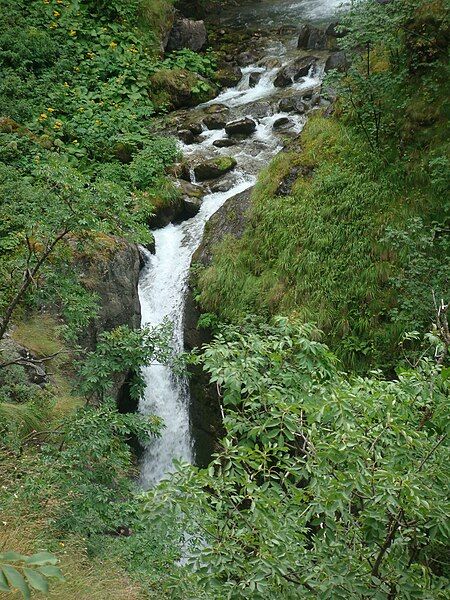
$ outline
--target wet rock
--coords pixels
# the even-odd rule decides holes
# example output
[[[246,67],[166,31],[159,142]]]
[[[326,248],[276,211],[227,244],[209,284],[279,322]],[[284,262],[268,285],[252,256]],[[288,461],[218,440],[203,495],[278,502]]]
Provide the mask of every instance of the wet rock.
[[[313,94],[311,98],[310,103],[312,107],[319,106],[321,102],[321,98],[320,94],[316,93],[314,94]]]
[[[202,202],[200,198],[192,197],[183,198],[182,204],[182,208],[180,212],[174,216],[172,222],[179,223],[192,218],[197,215],[201,207]]]
[[[307,49],[308,47],[308,42],[310,34],[310,26],[306,24],[302,24],[299,31],[299,36],[297,46],[298,49]]]
[[[204,118],[203,122],[206,127],[210,130],[220,130],[225,128],[226,123],[226,119],[219,112],[219,114],[208,116]]]
[[[166,47],[166,51],[170,52],[187,48],[195,52],[199,51],[206,46],[208,39],[207,32],[204,21],[196,21],[184,18],[179,18],[174,23],[169,35]]]
[[[237,66],[227,65],[217,71],[216,75],[216,79],[221,87],[233,87],[238,84],[242,77],[242,70]]]
[[[225,236],[231,235],[238,239],[243,235],[247,219],[247,213],[250,206],[251,188],[227,200],[223,206],[213,215],[206,225],[205,232],[202,242],[193,257],[193,263],[199,263],[205,267],[210,265],[214,248],[220,243]]]
[[[337,23],[335,22],[328,26],[325,30],[306,24],[302,25],[299,32],[299,36],[297,46],[298,49],[307,50],[333,50],[337,48],[337,38],[342,36],[342,34],[338,34],[335,29]]]
[[[308,50],[327,50],[327,36],[324,31],[317,28],[311,28],[311,32],[308,41]]]
[[[328,57],[325,64],[325,72],[332,70],[336,70],[340,72],[345,72],[349,68],[350,64],[344,51],[338,51],[340,52],[335,52]]]
[[[278,129],[282,128],[291,127],[293,126],[293,122],[287,117],[281,117],[274,121],[273,126],[274,129]]]
[[[218,103],[216,104],[212,104],[205,109],[205,113],[209,114],[225,113],[229,112],[229,108],[222,104]]]
[[[205,192],[202,186],[188,182],[180,179],[177,183],[180,190],[183,196],[189,198],[194,198],[201,199]]]
[[[307,108],[302,96],[290,96],[292,97],[282,98],[279,103],[279,110],[283,112],[294,112],[298,114],[304,114]]]
[[[138,292],[138,285],[141,262],[138,246],[118,237],[110,237],[104,239],[104,248],[93,255],[82,255],[75,258],[74,267],[81,282],[87,290],[97,295],[99,310],[95,318],[91,320],[78,341],[81,346],[91,350],[95,348],[101,333],[112,330],[121,325],[125,325],[135,330],[140,326],[141,314]],[[120,411],[130,399],[125,390],[129,373],[121,372],[113,375],[111,379],[111,396],[116,399]]]
[[[248,66],[255,63],[257,59],[257,56],[253,53],[248,51],[242,53],[237,57],[237,61],[240,66]]]
[[[226,124],[225,129],[226,133],[231,136],[240,134],[245,135],[249,135],[255,131],[257,126],[255,121],[249,117],[245,117],[245,118],[230,122]]]
[[[250,73],[249,80],[249,86],[251,87],[255,87],[259,82],[261,78],[262,74],[263,73],[256,72],[252,72],[254,73]]]
[[[303,77],[307,76],[311,68],[317,63],[317,57],[302,57],[294,60],[289,63],[279,71],[273,85],[277,87],[285,87],[289,85]]]
[[[231,157],[224,156],[207,160],[194,167],[194,173],[197,181],[203,181],[220,177],[236,167],[237,161]]]
[[[231,178],[226,178],[216,182],[210,184],[209,188],[212,193],[221,192],[226,192],[230,190],[235,184],[235,181]]]
[[[189,145],[193,144],[195,141],[194,135],[191,130],[187,129],[188,130],[182,130],[178,131],[178,136],[179,138],[184,144]]]
[[[203,128],[201,123],[191,123],[188,128],[194,136],[200,135],[203,131]]]
[[[262,67],[270,70],[281,67],[281,61],[276,57],[266,57],[257,62],[258,67]]]
[[[213,146],[217,147],[218,148],[224,148],[233,146],[237,143],[233,140],[228,138],[223,138],[225,139],[220,139],[213,142]]]

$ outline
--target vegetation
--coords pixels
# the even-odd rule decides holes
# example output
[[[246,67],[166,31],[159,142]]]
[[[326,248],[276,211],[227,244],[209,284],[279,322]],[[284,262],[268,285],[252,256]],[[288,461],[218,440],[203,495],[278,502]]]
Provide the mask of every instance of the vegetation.
[[[215,250],[212,265],[197,277],[198,299],[204,311],[232,321],[243,318],[247,312],[270,316],[278,313],[293,314],[315,323],[326,332],[328,342],[348,367],[362,371],[375,367],[392,369],[399,358],[398,345],[405,330],[426,330],[434,312],[432,289],[439,298],[449,290],[448,270],[444,262],[450,247],[448,235],[449,206],[446,194],[449,179],[447,111],[447,87],[446,32],[448,27],[442,2],[427,3],[410,1],[379,5],[375,3],[358,3],[341,26],[350,32],[344,38],[353,62],[348,74],[331,76],[329,84],[339,89],[339,100],[332,117],[318,115],[308,121],[300,139],[270,165],[255,187],[247,228],[241,240],[227,239]],[[364,52],[353,52],[356,44],[365,48]],[[294,178],[289,190],[282,182]]]
[[[200,470],[181,464],[176,475],[149,496],[148,511],[159,518],[179,516],[190,542],[188,559],[211,598],[446,598],[448,579],[448,496],[445,483],[449,476],[448,416],[449,370],[426,354],[411,368],[402,370],[395,381],[386,381],[378,371],[365,379],[340,372],[336,358],[319,340],[314,327],[279,317],[269,324],[248,320],[241,326],[224,326],[214,342],[205,348],[201,361],[220,392],[225,418],[226,435],[209,469]],[[442,356],[450,339],[445,342],[434,336],[438,357]]]
[[[158,435],[164,425],[155,417],[126,412],[117,402],[119,386],[135,404],[144,392],[143,365],[156,361],[181,370],[187,358],[172,355],[170,322],[156,329],[102,328],[86,342],[101,307],[84,268],[94,262],[106,266],[118,249],[152,241],[147,224],[155,212],[181,199],[167,174],[179,155],[174,139],[153,135],[153,118],[176,106],[194,104],[215,94],[215,54],[184,50],[161,57],[161,42],[172,11],[172,0],[0,0],[5,25],[0,33],[0,559],[0,596],[96,599],[189,598],[212,600],[248,598],[445,599],[448,593],[449,503],[448,401],[450,389],[448,303],[448,146],[446,120],[448,23],[443,1],[355,2],[341,26],[351,65],[345,74],[330,73],[327,84],[338,93],[332,115],[314,114],[299,138],[266,169],[253,192],[251,214],[242,239],[227,238],[215,249],[212,266],[197,272],[198,301],[207,312],[200,321],[214,329],[215,339],[189,360],[203,368],[217,392],[226,432],[207,470],[179,463],[176,473],[149,493],[139,489],[136,446]]]

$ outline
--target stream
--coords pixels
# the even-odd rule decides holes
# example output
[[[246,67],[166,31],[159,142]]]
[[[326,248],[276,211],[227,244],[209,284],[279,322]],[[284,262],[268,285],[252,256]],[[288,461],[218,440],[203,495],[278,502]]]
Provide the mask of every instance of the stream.
[[[297,36],[292,33],[267,40],[264,59],[242,69],[243,77],[236,87],[225,90],[211,102],[189,110],[200,112],[213,105],[221,105],[229,122],[248,116],[257,122],[257,127],[254,133],[230,147],[218,148],[213,143],[227,137],[224,129],[202,130],[197,143],[189,145],[180,144],[184,156],[190,161],[197,162],[218,156],[233,156],[237,161],[237,168],[214,183],[203,198],[201,208],[196,216],[179,224],[170,224],[154,231],[156,254],[145,253],[145,265],[141,272],[139,291],[142,313],[142,325],[156,326],[168,319],[173,323],[173,348],[176,353],[183,350],[183,322],[184,304],[192,255],[201,243],[205,225],[209,218],[230,198],[254,185],[258,174],[284,146],[289,138],[299,135],[306,121],[307,113],[318,108],[310,106],[304,115],[279,110],[280,99],[288,96],[309,97],[320,88],[324,59],[312,66],[307,76],[285,89],[275,87],[273,82],[279,69],[299,54],[296,48]],[[154,364],[143,369],[147,389],[138,409],[143,414],[154,414],[162,418],[165,425],[160,438],[151,441],[144,450],[141,460],[141,486],[148,489],[173,470],[173,459],[195,462],[194,447],[189,415],[190,394],[187,379],[174,374],[169,366]],[[244,2],[238,7],[226,11],[220,16],[225,27],[240,26],[250,23],[259,27],[300,24],[303,20],[331,21],[340,0],[304,0],[295,2],[287,0],[263,0],[259,2]],[[251,74],[256,74],[259,79],[252,88],[250,84]],[[274,123],[284,117],[285,125],[274,129]]]

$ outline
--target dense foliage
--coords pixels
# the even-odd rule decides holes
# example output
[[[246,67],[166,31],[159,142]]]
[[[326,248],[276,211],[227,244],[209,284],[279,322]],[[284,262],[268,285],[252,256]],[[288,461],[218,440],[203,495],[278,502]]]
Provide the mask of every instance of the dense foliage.
[[[213,598],[445,598],[448,581],[448,483],[449,471],[448,418],[449,372],[425,357],[414,367],[399,373],[396,381],[385,381],[379,372],[367,378],[351,377],[339,371],[335,358],[317,338],[315,328],[279,317],[270,325],[248,322],[241,327],[225,326],[214,343],[206,347],[201,359],[213,382],[219,385],[225,418],[226,437],[208,469],[200,471],[182,464],[173,479],[152,494],[148,509],[154,514],[158,501],[163,516],[169,508],[182,520],[189,542],[188,559]],[[438,356],[444,349],[438,340]]]
[[[342,42],[352,64],[344,74],[331,73],[326,84],[339,93],[331,116],[314,115],[298,139],[268,167],[256,186],[247,228],[241,240],[227,239],[215,249],[213,265],[197,274],[198,300],[207,313],[201,322],[214,326],[215,339],[191,360],[203,369],[218,393],[225,434],[207,470],[179,464],[174,475],[148,494],[139,490],[135,448],[157,435],[164,424],[155,418],[121,412],[116,405],[118,382],[136,404],[144,389],[141,366],[156,361],[181,369],[186,358],[172,356],[170,323],[156,330],[121,327],[99,332],[90,347],[80,341],[99,313],[99,298],[79,274],[90,261],[105,265],[117,250],[131,243],[151,243],[147,223],[155,211],[180,199],[167,173],[179,154],[173,139],[155,135],[154,117],[177,105],[173,97],[182,81],[193,104],[214,94],[215,55],[184,50],[161,57],[161,42],[170,21],[171,0],[0,0],[4,26],[0,32],[0,590],[27,598],[39,591],[56,600],[166,598],[224,599],[228,598],[443,599],[448,592],[449,366],[448,287],[448,146],[446,123],[448,21],[443,0],[356,1],[341,24]]]

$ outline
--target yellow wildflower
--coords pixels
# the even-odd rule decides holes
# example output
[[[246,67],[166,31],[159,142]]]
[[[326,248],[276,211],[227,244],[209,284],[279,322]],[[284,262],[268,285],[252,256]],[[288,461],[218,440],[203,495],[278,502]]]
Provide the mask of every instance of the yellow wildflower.
[[[56,22],[52,22],[50,25],[50,28],[53,29],[57,28],[57,26],[58,26]]]
[[[51,107],[49,107],[46,109],[48,110],[46,111],[51,113],[55,111],[55,109]]]
[[[58,17],[62,14],[59,11],[55,10],[54,9],[53,14],[56,17]]]
[[[77,34],[77,31],[73,29],[72,28],[69,32],[69,35],[73,37],[74,36]]]
[[[113,49],[117,47],[117,43],[113,41],[109,44],[109,46],[112,50]]]
[[[49,116],[45,113],[41,113],[39,117],[39,120],[42,121],[46,120],[48,117]]]
[[[57,130],[61,129],[63,124],[60,120],[56,121],[53,127],[56,131]]]

